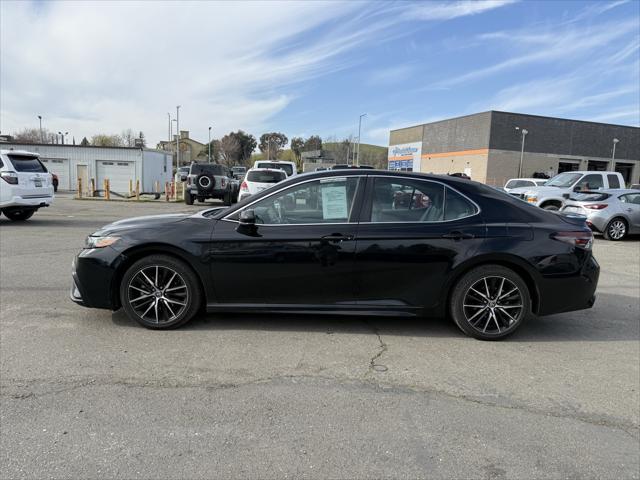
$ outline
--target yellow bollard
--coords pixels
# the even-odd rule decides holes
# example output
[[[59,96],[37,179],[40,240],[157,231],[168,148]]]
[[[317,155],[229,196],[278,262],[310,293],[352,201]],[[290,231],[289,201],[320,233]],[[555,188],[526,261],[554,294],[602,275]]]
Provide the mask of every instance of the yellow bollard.
[[[132,179],[129,179],[129,196],[130,198],[133,194],[133,183]]]
[[[79,177],[78,176],[77,183],[77,198],[81,199],[82,197],[82,179]]]
[[[95,179],[93,178],[91,178],[90,183],[90,191],[89,193],[91,197],[94,197],[95,195]]]
[[[165,182],[165,198],[168,203],[170,199],[169,182]]]
[[[109,179],[105,179],[105,196],[106,200],[110,200],[110,181]]]
[[[135,189],[136,200],[139,200],[140,198],[140,181],[138,180],[136,180],[136,191]]]

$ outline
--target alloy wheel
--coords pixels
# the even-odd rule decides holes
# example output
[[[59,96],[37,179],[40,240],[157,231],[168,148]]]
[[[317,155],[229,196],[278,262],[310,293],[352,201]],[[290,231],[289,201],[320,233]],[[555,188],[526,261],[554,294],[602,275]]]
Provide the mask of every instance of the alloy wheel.
[[[136,314],[145,322],[160,324],[171,322],[181,316],[189,304],[189,290],[185,281],[181,275],[170,267],[159,265],[150,265],[142,268],[132,276],[127,288],[127,301]]]
[[[622,220],[615,220],[608,226],[608,233],[611,238],[615,240],[619,240],[625,236],[626,232],[626,226]]]
[[[501,276],[485,276],[470,286],[464,296],[463,311],[468,324],[477,331],[486,334],[501,334],[515,326],[524,315],[524,305],[522,293],[518,287],[510,280]]]

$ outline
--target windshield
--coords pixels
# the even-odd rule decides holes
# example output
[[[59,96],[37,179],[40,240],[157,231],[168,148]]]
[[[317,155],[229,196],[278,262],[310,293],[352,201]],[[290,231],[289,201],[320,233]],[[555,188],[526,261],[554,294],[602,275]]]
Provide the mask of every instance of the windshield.
[[[253,182],[262,183],[278,183],[286,178],[284,172],[277,170],[270,171],[250,171],[247,176],[246,180]]]
[[[533,186],[534,182],[527,180],[510,180],[505,186],[505,188],[518,188],[522,187]]]
[[[12,163],[16,172],[33,172],[42,173],[47,172],[47,170],[36,156],[16,155],[8,155],[8,156]]]
[[[217,164],[192,164],[190,172],[193,175],[198,175],[202,173],[217,175],[224,175],[223,169],[221,165]]]
[[[579,173],[572,173],[566,172],[557,175],[545,183],[545,186],[551,186],[555,187],[566,188],[571,186],[583,175]]]
[[[235,173],[242,173],[246,172],[246,168],[244,167],[236,166],[231,168],[231,171]]]
[[[289,176],[293,175],[293,166],[289,164],[284,163],[268,162],[260,162],[257,164],[258,168],[264,168],[279,169],[284,171]]]

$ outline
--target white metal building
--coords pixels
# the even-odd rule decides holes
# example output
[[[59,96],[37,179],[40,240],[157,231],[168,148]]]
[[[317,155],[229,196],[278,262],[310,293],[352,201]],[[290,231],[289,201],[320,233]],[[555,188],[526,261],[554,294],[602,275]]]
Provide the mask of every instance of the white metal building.
[[[95,179],[97,189],[102,189],[103,179],[110,179],[110,189],[115,192],[128,193],[130,179],[135,187],[135,181],[140,180],[141,190],[145,192],[153,191],[155,182],[159,180],[162,191],[166,182],[172,181],[173,161],[171,152],[133,147],[104,147],[50,144],[10,143],[1,143],[0,146],[4,149],[24,150],[40,154],[40,158],[49,171],[58,175],[60,190],[75,190],[77,186],[77,179],[81,177],[84,191],[89,184],[90,179]]]

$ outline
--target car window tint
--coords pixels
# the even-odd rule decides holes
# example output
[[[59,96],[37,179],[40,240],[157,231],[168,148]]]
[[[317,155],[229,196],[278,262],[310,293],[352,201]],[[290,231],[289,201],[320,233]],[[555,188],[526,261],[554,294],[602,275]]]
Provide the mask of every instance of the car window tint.
[[[617,175],[613,174],[608,174],[607,177],[609,185],[609,188],[613,189],[620,188],[620,185],[619,180]]]
[[[601,201],[605,200],[612,195],[605,193],[574,193],[570,198],[571,200],[582,201]]]
[[[352,178],[331,178],[321,179],[296,185],[259,201],[250,207],[254,209],[256,216],[256,223],[263,224],[310,224],[333,223],[347,223],[351,217],[351,212],[358,183],[358,177]]]
[[[637,194],[633,193],[631,194],[627,194],[620,197],[620,200],[625,203],[629,203],[633,204],[640,205],[640,193]]]
[[[262,168],[279,169],[284,171],[290,177],[293,173],[293,166],[289,164],[282,163],[268,162],[259,162],[256,168]]]
[[[44,166],[37,157],[33,156],[21,155],[8,155],[8,156],[12,163],[16,172],[34,172],[39,173],[48,172]]]
[[[517,188],[531,186],[535,186],[534,182],[525,180],[510,180],[505,187],[506,188]]]
[[[581,190],[592,190],[600,188],[603,188],[603,180],[602,175],[596,174],[590,174],[585,176],[576,184],[576,188],[578,188]]]
[[[444,186],[438,183],[425,181],[397,178],[378,177],[374,179],[374,183],[371,214],[371,222],[431,222],[442,221],[444,217]]]
[[[477,207],[473,203],[451,188],[446,188],[445,211],[444,220],[454,220],[463,218],[474,215],[477,211]]]
[[[277,183],[285,179],[285,173],[279,170],[272,170],[268,171],[250,171],[248,172],[246,180],[250,182],[265,183]]]

